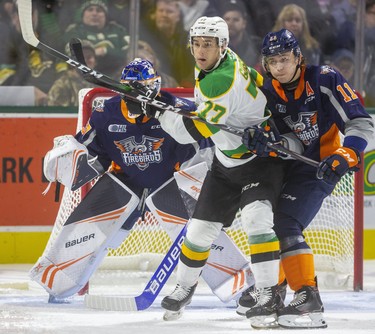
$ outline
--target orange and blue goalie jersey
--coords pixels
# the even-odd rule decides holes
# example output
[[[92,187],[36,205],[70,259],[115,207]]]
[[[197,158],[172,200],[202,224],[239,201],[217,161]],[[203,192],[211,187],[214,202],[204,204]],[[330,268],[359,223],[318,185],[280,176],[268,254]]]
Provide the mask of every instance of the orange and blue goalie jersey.
[[[162,129],[158,120],[142,115],[136,118],[130,118],[126,104],[118,95],[104,102],[103,106],[95,108],[85,128],[75,136],[77,140],[87,146],[91,156],[96,157],[106,171],[110,166],[123,174],[127,186],[133,190],[147,188],[154,190],[170,179],[181,164],[194,156],[198,147],[191,144],[183,145],[178,143]],[[174,97],[173,95],[163,92],[163,102],[188,110],[195,109],[195,105],[190,101]]]
[[[352,147],[362,152],[366,146],[368,138],[373,126],[372,118],[365,110],[359,98],[341,74],[328,66],[308,66],[303,68],[297,88],[291,91],[285,90],[277,80],[268,80],[261,88],[267,98],[267,105],[271,110],[275,123],[281,134],[293,132],[303,144],[304,148],[303,155],[317,161],[320,161],[334,152],[340,146]],[[344,143],[340,143],[339,132],[345,135]],[[363,124],[364,118],[368,120]]]

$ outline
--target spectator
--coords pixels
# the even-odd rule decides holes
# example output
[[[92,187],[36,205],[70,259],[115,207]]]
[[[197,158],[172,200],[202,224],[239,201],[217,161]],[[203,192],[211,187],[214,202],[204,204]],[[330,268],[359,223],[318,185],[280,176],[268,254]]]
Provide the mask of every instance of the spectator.
[[[83,79],[81,73],[75,67],[70,67],[52,86],[48,93],[48,106],[78,106],[78,94],[81,89],[95,87]],[[95,68],[96,64],[96,58],[94,46],[90,42],[86,41],[82,41],[82,45],[84,57],[88,67]]]
[[[1,29],[0,40],[1,45],[0,58],[0,85],[18,85],[35,86],[35,105],[42,105],[46,104],[47,95],[48,89],[56,79],[59,71],[68,67],[64,62],[60,62],[46,54],[36,49],[32,49],[24,42],[21,31],[17,8],[14,1],[6,1],[2,3],[0,29]],[[54,33],[44,28],[44,21],[40,22],[40,11],[44,12],[45,7],[40,4],[35,2],[32,7],[33,11],[32,14],[33,26],[39,36],[48,43],[53,39]]]
[[[209,0],[180,0],[179,4],[180,6],[181,11],[183,15],[183,19],[184,27],[185,31],[189,31],[190,28],[198,18],[202,16],[209,4]]]
[[[139,40],[138,45],[138,51],[136,55],[136,58],[140,58],[145,59],[151,62],[156,70],[157,70],[159,74],[163,79],[161,83],[161,87],[164,88],[174,88],[178,87],[178,84],[175,78],[166,74],[159,70],[160,66],[160,62],[155,52],[152,48],[147,42]],[[133,60],[128,57],[127,62],[128,63],[129,63]]]
[[[36,105],[46,105],[48,92],[53,83],[67,70],[68,66],[64,61],[56,59],[56,58],[36,48],[32,48],[28,56],[28,64],[30,75],[24,84],[35,87],[35,91]],[[60,38],[61,34],[58,24],[57,18],[49,5],[49,0],[45,3],[37,2],[33,3],[33,25],[40,40],[57,49],[61,49],[63,45]]]
[[[260,59],[258,50],[261,48],[261,39],[254,35],[249,35],[246,30],[248,21],[245,8],[239,3],[230,4],[230,3],[224,7],[221,15],[228,25],[229,31],[229,47],[249,66],[255,68],[258,72],[262,71]]]
[[[107,1],[108,11],[108,21],[113,21],[119,24],[124,26],[129,33],[130,15],[131,15],[130,10],[130,0],[110,0],[112,1]]]
[[[209,0],[210,4],[207,9],[204,15],[209,16],[220,16],[223,11],[228,4],[236,4],[244,7],[248,17],[247,26],[247,33],[253,36],[258,36],[262,40],[265,35],[271,30],[275,22],[277,15],[283,6],[279,4],[285,2],[281,0],[276,1],[268,0],[262,0],[261,7],[259,4],[259,0]]]
[[[307,19],[305,10],[301,7],[297,5],[293,4],[289,4],[284,6],[278,16],[275,24],[272,31],[278,31],[284,28],[292,32],[297,39],[298,39],[301,50],[305,58],[313,65],[320,65],[322,56],[320,47],[318,41],[312,37]]]
[[[374,56],[375,52],[375,0],[366,0],[365,11],[365,19],[364,17],[365,26],[364,30],[365,60],[363,71],[365,75],[364,77],[365,99],[365,103],[367,107],[375,107],[375,60]],[[355,20],[349,19],[342,24],[337,39],[338,47],[348,49],[354,53],[355,51],[356,32],[355,25]],[[353,87],[357,89],[359,87]]]
[[[58,20],[61,30],[65,32],[68,27],[73,24],[79,24],[81,21],[81,13],[82,15],[81,7],[82,3],[75,0],[59,0],[54,7],[54,11],[57,12]]]
[[[354,66],[355,68],[354,59],[354,54],[350,51],[346,49],[338,49],[332,56],[331,62],[331,66],[336,69],[341,73],[351,86],[353,86],[354,80]]]
[[[276,15],[282,10],[284,6],[292,4],[302,7],[305,11],[310,33],[319,43],[323,55],[332,55],[336,48],[335,41],[337,35],[337,31],[334,18],[331,14],[331,9],[336,0],[279,0],[273,3],[273,7],[275,11]]]
[[[29,48],[23,40],[20,30],[17,10],[13,1],[3,1],[0,6],[0,46],[1,44],[0,53],[0,85],[9,86],[13,86],[24,85],[29,75],[30,75],[28,67],[28,58]]]
[[[123,64],[124,54],[128,47],[128,36],[125,27],[115,22],[108,22],[108,9],[106,3],[100,0],[89,0],[84,2],[81,8],[82,12],[82,19],[81,23],[70,25],[65,32],[64,39],[65,43],[69,43],[72,37],[90,41],[94,45],[97,62],[97,69],[102,72],[110,76],[113,75],[117,75],[116,70]]]
[[[334,19],[337,31],[341,30],[341,26],[344,22],[349,21],[355,22],[356,19],[357,3],[358,0],[342,0],[332,6],[331,14]]]
[[[187,51],[187,41],[188,43],[187,33],[183,27],[183,20],[178,1],[174,0],[156,0],[155,8],[154,12],[145,19],[140,30],[140,39],[146,41],[155,51],[160,61],[160,71],[175,78],[180,86],[185,87],[194,87],[194,64],[190,56]]]

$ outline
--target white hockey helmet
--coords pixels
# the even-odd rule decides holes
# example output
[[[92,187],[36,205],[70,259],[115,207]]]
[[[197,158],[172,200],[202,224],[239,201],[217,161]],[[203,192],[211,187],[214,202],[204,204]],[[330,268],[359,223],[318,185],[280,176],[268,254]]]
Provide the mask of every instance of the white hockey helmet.
[[[194,24],[190,29],[190,34],[189,38],[190,46],[192,43],[192,38],[197,36],[206,37],[216,37],[218,40],[218,45],[225,48],[225,50],[228,45],[229,41],[229,33],[228,26],[225,20],[218,16],[212,17],[203,16],[203,17],[198,18]]]

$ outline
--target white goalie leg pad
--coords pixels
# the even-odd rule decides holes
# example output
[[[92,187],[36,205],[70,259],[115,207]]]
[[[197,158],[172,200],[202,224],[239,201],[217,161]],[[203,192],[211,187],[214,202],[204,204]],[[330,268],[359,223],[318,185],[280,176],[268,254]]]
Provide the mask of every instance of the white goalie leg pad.
[[[43,170],[44,174],[48,181],[53,182],[57,181],[72,190],[75,190],[99,175],[103,172],[102,168],[97,163],[95,167],[95,158],[88,160],[88,151],[86,146],[80,143],[71,135],[67,135],[54,138],[54,147],[46,155],[44,159]]]
[[[137,206],[139,198],[113,175],[105,173],[68,218],[56,239],[48,243],[50,246],[30,271],[30,278],[40,284],[48,293],[57,298],[66,298],[79,291],[87,282],[89,278],[99,265],[105,255],[109,246],[114,244],[114,238],[127,218]]]
[[[145,202],[150,211],[157,220],[160,225],[172,240],[175,240],[189,219],[189,216],[174,178],[171,178],[150,195],[147,198]]]
[[[177,183],[179,188],[184,191],[194,199],[198,200],[201,188],[207,173],[208,167],[206,162],[202,162],[189,168],[184,169],[174,173],[174,177]]]
[[[255,281],[252,269],[248,260],[245,256],[225,231],[222,230],[217,238],[213,243],[211,247],[210,255],[202,272],[202,277],[218,298],[225,303],[233,300],[237,300],[246,289],[255,284]]]
[[[117,248],[123,243],[130,233],[132,231],[128,230],[125,230],[120,228],[120,229],[116,234],[112,240],[108,243],[108,248],[116,249]]]
[[[273,229],[273,215],[271,203],[266,200],[263,201],[255,201],[245,206],[241,212],[241,218],[243,227],[250,240],[257,237],[262,239],[262,243],[266,243],[277,237]],[[278,281],[279,263],[279,259],[276,259],[257,263],[252,263],[251,267],[252,267],[255,278],[257,288],[262,288],[276,285]]]

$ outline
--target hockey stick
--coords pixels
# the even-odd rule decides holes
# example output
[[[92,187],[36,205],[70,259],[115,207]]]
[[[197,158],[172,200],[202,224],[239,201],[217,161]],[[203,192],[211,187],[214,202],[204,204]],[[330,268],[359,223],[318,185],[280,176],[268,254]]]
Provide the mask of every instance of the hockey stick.
[[[150,307],[153,303],[173,271],[176,266],[177,265],[182,245],[186,234],[187,225],[185,225],[177,237],[155,272],[140,295],[131,297],[119,296],[85,295],[85,306],[89,308],[113,311],[141,311]]]
[[[32,46],[66,62],[67,63],[85,73],[93,78],[93,83],[96,82],[97,84],[107,88],[115,90],[121,93],[125,93],[131,90],[131,87],[122,84],[110,78],[104,74],[94,70],[82,64],[62,53],[50,47],[39,41],[35,34],[33,29],[32,16],[32,0],[19,0],[18,3],[19,18],[20,22],[22,35],[25,41]]]
[[[95,84],[115,91],[125,96],[131,100],[144,103],[155,106],[162,111],[168,111],[177,113],[183,116],[206,124],[210,126],[216,127],[223,131],[242,137],[243,131],[227,125],[210,123],[187,111],[167,104],[144,95],[148,92],[141,83],[133,81],[128,84],[121,83],[113,79],[98,71],[92,69],[81,62],[77,61],[39,41],[35,35],[32,23],[32,2],[29,0],[18,0],[18,7],[21,29],[24,40],[29,44],[66,62],[79,70],[83,73],[85,80]],[[295,152],[289,150],[280,145],[272,144],[267,144],[272,150],[283,153],[314,167],[318,167],[318,162],[303,156]],[[80,58],[82,56],[77,54]]]
[[[173,110],[168,108],[169,111],[177,112],[185,117],[189,118],[208,124],[218,127],[222,130],[243,137],[243,131],[235,128],[224,125],[218,124],[213,124],[209,123],[202,119],[178,108]],[[293,157],[297,160],[300,160],[314,167],[318,167],[319,163],[315,161],[298,154],[298,153],[289,150],[280,145],[269,143],[266,145],[273,150],[289,155]],[[76,38],[71,40],[70,45],[70,49],[72,53],[75,57],[78,62],[87,66],[84,56],[81,41]],[[135,81],[130,83],[131,87],[136,90],[139,90],[146,94],[147,94],[147,88],[140,83]],[[84,79],[94,84],[96,80],[91,76],[87,75],[88,74],[82,72]]]

